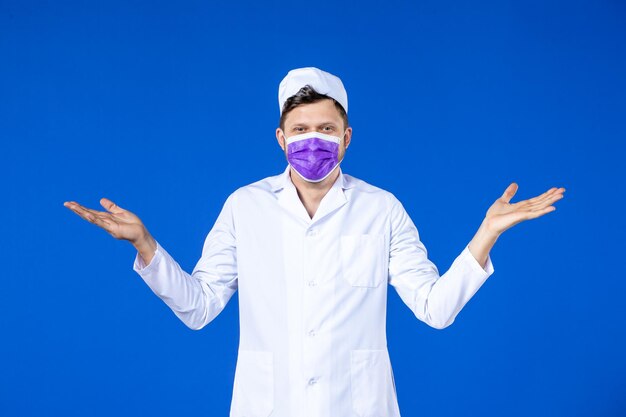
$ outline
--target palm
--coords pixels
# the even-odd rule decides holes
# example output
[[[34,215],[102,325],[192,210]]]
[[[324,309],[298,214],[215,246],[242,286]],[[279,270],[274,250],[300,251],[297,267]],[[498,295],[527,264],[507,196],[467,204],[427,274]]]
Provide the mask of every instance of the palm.
[[[64,205],[86,220],[101,227],[117,239],[127,240],[131,242],[136,241],[143,236],[145,228],[140,219],[133,213],[118,206],[108,199],[102,198],[100,201],[101,205],[109,211],[106,212],[93,210],[85,207],[75,202],[66,202]]]
[[[509,228],[523,221],[539,217],[557,209],[551,204],[563,198],[564,188],[558,188],[554,187],[540,195],[533,198],[515,203],[510,203],[511,198],[514,196],[518,188],[517,183],[511,183],[500,198],[494,202],[487,212],[486,219],[489,225],[490,229],[498,233],[502,233]]]

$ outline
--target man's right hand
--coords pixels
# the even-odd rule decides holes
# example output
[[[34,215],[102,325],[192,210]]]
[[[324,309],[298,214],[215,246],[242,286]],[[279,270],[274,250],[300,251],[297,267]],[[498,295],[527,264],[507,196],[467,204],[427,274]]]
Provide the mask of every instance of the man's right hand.
[[[133,213],[118,206],[110,200],[106,198],[102,198],[99,203],[108,211],[106,212],[93,210],[85,207],[73,201],[64,202],[64,206],[70,209],[86,220],[101,227],[117,239],[129,241],[138,250],[146,265],[149,264],[156,250],[156,243],[140,219]]]

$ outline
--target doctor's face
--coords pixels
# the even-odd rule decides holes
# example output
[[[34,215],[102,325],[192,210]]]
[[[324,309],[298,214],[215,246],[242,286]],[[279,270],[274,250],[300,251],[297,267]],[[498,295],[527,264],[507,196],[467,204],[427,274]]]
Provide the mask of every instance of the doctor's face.
[[[292,109],[286,116],[284,123],[284,133],[279,126],[276,130],[276,137],[287,158],[287,150],[285,136],[289,137],[300,134],[315,131],[329,135],[336,136],[340,138],[338,154],[338,160],[342,160],[351,140],[352,128],[344,125],[343,119],[332,99],[324,99],[314,103],[302,104]]]

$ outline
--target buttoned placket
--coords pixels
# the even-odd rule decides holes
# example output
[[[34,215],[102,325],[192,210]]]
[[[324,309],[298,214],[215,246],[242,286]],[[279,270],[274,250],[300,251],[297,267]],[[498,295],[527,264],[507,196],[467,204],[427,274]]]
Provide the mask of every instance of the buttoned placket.
[[[324,290],[318,283],[324,281],[317,274],[316,263],[320,261],[315,256],[319,249],[320,241],[320,226],[311,223],[305,232],[303,244],[303,276],[304,280],[302,304],[303,308],[303,350],[303,369],[306,379],[305,400],[307,413],[311,416],[319,416],[321,411],[316,405],[322,403],[322,389],[320,383],[326,375],[323,366],[323,353],[325,349],[323,338],[319,333],[324,331],[319,322],[319,314],[317,314],[319,303],[323,302]]]
[[[282,190],[278,198],[279,203],[301,226],[302,249],[301,304],[301,321],[300,325],[302,353],[301,360],[303,403],[302,407],[303,415],[314,417],[325,415],[328,411],[327,406],[329,393],[330,371],[328,356],[331,345],[330,335],[320,322],[319,306],[332,301],[334,281],[328,277],[319,276],[319,271],[323,270],[324,258],[328,253],[327,242],[324,242],[325,233],[331,233],[324,230],[327,223],[327,217],[349,202],[344,192],[345,181],[341,173],[337,180],[322,199],[313,219],[309,216],[297,193],[295,186],[289,177],[288,167],[283,176]]]

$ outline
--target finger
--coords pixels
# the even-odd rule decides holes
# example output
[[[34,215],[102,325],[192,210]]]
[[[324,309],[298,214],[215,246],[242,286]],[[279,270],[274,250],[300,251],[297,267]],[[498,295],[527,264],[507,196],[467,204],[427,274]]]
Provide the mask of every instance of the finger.
[[[561,194],[565,192],[565,188],[561,187],[560,188],[554,187],[552,187],[547,191],[540,195],[535,197],[528,200],[532,203],[533,203],[544,200],[547,198],[552,196],[556,194]]]
[[[113,213],[117,214],[122,213],[126,210],[120,207],[110,200],[106,198],[102,198],[99,203],[106,209],[110,212]]]
[[[110,232],[111,228],[111,222],[106,218],[102,216],[94,215],[90,213],[86,217],[86,218],[89,222],[98,226],[104,229],[109,232]]]
[[[552,188],[543,193],[539,195],[534,197],[527,200],[529,203],[535,203],[540,201],[544,199],[553,193],[556,189],[556,187],[552,187]]]
[[[75,205],[74,205],[69,208],[73,211],[78,215],[84,219],[90,222],[94,222],[94,221],[96,217],[95,215]]]
[[[540,210],[530,211],[529,211],[527,215],[527,219],[531,219],[536,218],[548,213],[556,210],[556,206],[549,206]]]
[[[74,201],[71,201],[64,203],[65,206],[71,209],[75,209],[90,210],[85,207]]]
[[[110,223],[105,219],[101,217],[97,216],[92,216],[90,222],[104,229],[108,232],[110,232]]]
[[[531,204],[524,208],[528,209],[537,210],[538,210],[550,205],[564,197],[563,193],[559,192],[557,192],[548,196],[542,200],[537,202],[538,203]]]
[[[554,196],[558,189],[554,187],[549,190],[538,196],[517,203],[517,205],[521,206],[525,209],[529,207],[535,207],[533,206],[541,205],[548,201]]]
[[[76,211],[80,212],[80,213],[96,215],[102,214],[107,212],[105,212],[97,211],[83,206],[77,203],[73,203],[71,208]]]
[[[86,214],[85,210],[82,210],[80,209],[78,204],[74,202],[68,202],[64,203],[64,205],[75,213],[84,218],[85,213]]]
[[[513,181],[506,189],[502,195],[501,198],[504,202],[508,203],[518,190],[518,185],[514,182]]]
[[[105,220],[112,215],[110,213],[102,212],[98,212],[93,210],[87,209],[77,204],[70,207],[74,212],[86,220],[92,223],[100,225],[99,221]]]

